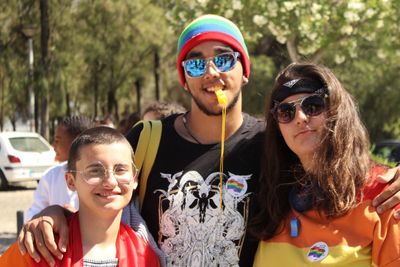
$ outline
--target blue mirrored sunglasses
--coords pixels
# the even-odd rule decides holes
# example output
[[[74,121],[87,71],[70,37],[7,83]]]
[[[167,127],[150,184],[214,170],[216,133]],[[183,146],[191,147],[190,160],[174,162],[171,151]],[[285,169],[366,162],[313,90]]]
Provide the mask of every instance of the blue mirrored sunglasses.
[[[211,60],[216,68],[219,72],[226,72],[232,70],[234,67],[240,54],[239,52],[230,52],[224,53],[209,58],[203,59],[199,58],[189,59],[182,62],[182,66],[183,66],[188,76],[196,78],[203,76],[206,71],[208,65]]]

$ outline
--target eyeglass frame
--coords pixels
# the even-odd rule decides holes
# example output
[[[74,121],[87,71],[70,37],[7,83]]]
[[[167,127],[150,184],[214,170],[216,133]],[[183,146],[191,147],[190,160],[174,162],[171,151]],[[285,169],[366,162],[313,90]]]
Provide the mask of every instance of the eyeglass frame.
[[[73,170],[68,170],[67,173],[77,173],[82,175],[85,182],[90,185],[97,185],[101,183],[105,180],[106,177],[109,177],[110,173],[111,172],[112,172],[114,179],[120,184],[128,184],[132,182],[137,176],[139,172],[138,168],[136,166],[133,161],[130,164],[132,168],[129,182],[121,182],[116,176],[115,172],[115,168],[122,165],[126,165],[127,164],[122,164],[120,163],[115,165],[112,170],[109,169],[104,166],[100,161],[96,161],[91,164],[97,164],[101,165],[104,171],[104,176],[102,177],[92,177],[95,178],[100,178],[98,183],[92,183],[88,182],[87,177],[85,173],[85,171],[90,165],[85,167],[83,171]]]
[[[324,92],[320,93],[316,93],[309,95],[307,95],[296,100],[288,102],[281,102],[274,100],[274,106],[270,111],[273,117],[278,123],[285,124],[292,122],[294,120],[296,111],[297,111],[296,106],[299,105],[300,109],[303,111],[306,116],[310,116],[312,117],[317,116],[326,111],[326,103],[325,99],[329,98],[328,97],[328,94]],[[321,98],[322,99],[324,104],[324,109],[323,107],[322,111],[317,114],[313,115],[309,114],[303,110],[302,105],[302,104],[306,98],[317,96]],[[280,104],[292,104],[292,108],[293,106],[295,108],[294,113],[295,111],[293,118],[290,120],[286,122],[279,121],[278,117],[276,113],[278,108]],[[316,90],[317,92],[322,90],[323,92],[325,88],[319,88],[321,89]]]
[[[224,73],[230,71],[235,67],[237,62],[240,57],[241,56],[239,52],[235,51],[231,51],[233,52],[227,52],[221,53],[217,55],[211,57],[205,58],[190,58],[185,60],[181,62],[181,64],[185,72],[189,77],[194,78],[199,78],[203,76],[206,72],[206,70],[211,60],[213,63],[213,64],[218,72],[220,73]],[[192,60],[196,60],[197,59],[206,61],[205,66],[204,72],[199,76],[191,76],[186,69],[186,65],[188,61]],[[234,63],[228,70],[222,71],[216,66],[213,60],[214,59],[219,56],[223,55],[227,55],[226,54],[232,55],[234,60]]]

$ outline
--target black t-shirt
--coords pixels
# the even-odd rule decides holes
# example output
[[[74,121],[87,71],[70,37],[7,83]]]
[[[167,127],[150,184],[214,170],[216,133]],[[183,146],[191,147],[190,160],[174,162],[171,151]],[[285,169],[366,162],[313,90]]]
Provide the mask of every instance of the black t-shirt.
[[[207,145],[195,144],[180,137],[173,126],[177,115],[170,116],[162,121],[162,134],[156,158],[148,179],[146,191],[141,214],[146,221],[150,231],[162,250],[167,254],[168,266],[251,266],[257,244],[257,240],[249,240],[245,230],[254,208],[253,200],[258,181],[260,159],[262,144],[262,133],[265,127],[265,123],[243,113],[244,120],[237,132],[225,141],[224,166],[222,193],[222,209],[220,203],[220,177],[219,172],[220,144]],[[135,149],[142,126],[131,129],[127,137],[133,148]]]

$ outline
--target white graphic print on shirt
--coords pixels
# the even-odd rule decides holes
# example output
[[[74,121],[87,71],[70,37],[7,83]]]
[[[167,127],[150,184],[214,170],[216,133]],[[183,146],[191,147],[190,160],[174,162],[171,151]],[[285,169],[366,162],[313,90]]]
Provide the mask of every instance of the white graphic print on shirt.
[[[248,213],[249,200],[247,197],[252,193],[247,193],[247,181],[252,175],[241,176],[228,173],[228,177],[225,176],[222,193],[222,208],[220,207],[219,172],[212,173],[205,180],[197,171],[189,171],[184,174],[180,172],[172,175],[161,173],[161,177],[169,181],[168,191],[160,190],[154,191],[159,193],[160,221],[159,244],[161,248],[168,256],[168,266],[239,266],[239,251],[244,238],[244,234]]]

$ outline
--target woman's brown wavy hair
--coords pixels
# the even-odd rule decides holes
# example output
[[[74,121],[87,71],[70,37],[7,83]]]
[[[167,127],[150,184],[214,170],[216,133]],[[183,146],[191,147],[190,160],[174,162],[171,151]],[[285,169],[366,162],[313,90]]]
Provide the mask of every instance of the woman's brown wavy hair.
[[[293,63],[280,72],[275,81],[271,95],[268,101],[265,113],[267,124],[260,181],[260,190],[258,196],[260,210],[251,223],[251,232],[261,239],[268,239],[279,233],[290,210],[290,206],[288,198],[289,192],[293,185],[301,185],[307,177],[311,177],[316,182],[323,197],[313,203],[313,207],[330,217],[341,216],[357,205],[362,188],[365,183],[370,164],[369,155],[369,141],[366,129],[360,119],[357,108],[352,98],[335,76],[328,68],[311,63]],[[270,111],[273,106],[272,100],[283,84],[294,79],[309,79],[321,81],[327,90],[328,94],[326,117],[326,126],[323,131],[321,143],[315,153],[311,173],[305,173],[298,158],[287,146],[280,132],[279,128]]]

